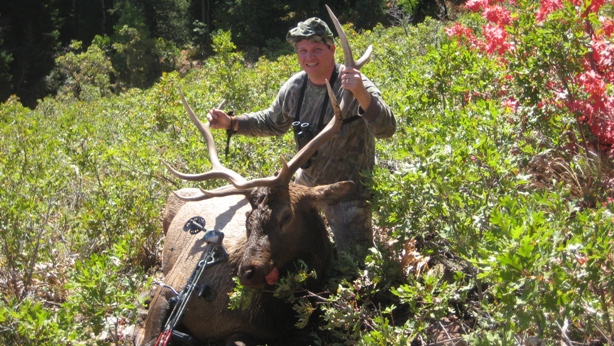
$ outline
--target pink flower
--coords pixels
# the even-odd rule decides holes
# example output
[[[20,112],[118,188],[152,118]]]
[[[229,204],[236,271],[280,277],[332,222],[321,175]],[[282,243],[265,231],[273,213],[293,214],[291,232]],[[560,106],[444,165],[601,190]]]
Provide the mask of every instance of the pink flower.
[[[594,112],[594,108],[592,107],[590,103],[584,100],[574,100],[565,104],[573,113],[578,115],[578,121],[583,122],[592,122],[592,116]]]
[[[594,118],[594,120],[590,124],[591,133],[595,134],[599,142],[609,144],[614,144],[614,116],[610,112]]]
[[[461,24],[457,22],[456,22],[451,26],[444,29],[445,33],[450,37],[466,37],[464,38],[472,37],[474,38],[475,36],[471,28],[466,27]]]
[[[481,9],[486,8],[488,5],[488,0],[469,0],[465,3],[465,7],[469,9],[474,12],[476,12]]]
[[[603,79],[602,75],[591,69],[590,69],[576,76],[576,81],[588,95],[585,99],[578,98],[572,102],[567,103],[568,108],[573,112],[580,115],[577,120],[588,123],[590,129],[600,143],[610,145],[614,144],[614,97],[606,95],[607,89],[607,84]]]
[[[512,112],[515,112],[517,108],[519,103],[514,97],[511,97],[503,101],[502,104],[503,108],[508,109]]]
[[[595,39],[592,45],[592,57],[594,61],[597,65],[597,69],[603,74],[605,78],[612,82],[614,81],[614,44],[605,40]]]
[[[503,7],[498,5],[494,5],[496,6],[491,6],[484,9],[483,16],[484,18],[493,23],[497,24],[502,27],[507,25],[511,22],[511,18],[510,11]]]
[[[542,0],[540,4],[541,5],[536,15],[536,19],[538,23],[540,23],[544,21],[550,13],[563,8],[563,5],[561,0]]]
[[[597,13],[600,9],[606,2],[606,0],[592,0],[587,10],[588,12]]]
[[[472,29],[464,26],[456,21],[453,25],[445,29],[446,34],[450,37],[455,37],[460,39],[458,40],[465,43],[469,43],[471,48],[475,48],[481,45],[477,39]]]
[[[604,94],[606,90],[606,84],[600,76],[593,70],[584,72],[579,75],[577,79],[579,83],[585,91],[593,96],[600,96]]]
[[[614,32],[614,22],[611,18],[601,17],[598,19],[602,22],[601,30],[605,36],[611,37]]]
[[[486,43],[485,50],[490,54],[496,53],[500,55],[504,54],[512,48],[511,43],[507,42],[508,33],[502,28],[498,26],[490,25],[485,25],[483,28],[483,32],[487,42]]]

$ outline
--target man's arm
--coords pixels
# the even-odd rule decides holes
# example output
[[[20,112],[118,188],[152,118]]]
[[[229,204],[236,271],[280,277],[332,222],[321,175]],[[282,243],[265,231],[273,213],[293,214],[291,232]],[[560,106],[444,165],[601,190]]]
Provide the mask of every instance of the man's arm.
[[[345,67],[342,73],[342,87],[347,90],[351,91],[359,105],[358,115],[362,116],[371,131],[376,138],[386,138],[392,136],[396,130],[396,120],[390,108],[383,100],[379,89],[367,78],[361,74],[359,70],[349,67]]]

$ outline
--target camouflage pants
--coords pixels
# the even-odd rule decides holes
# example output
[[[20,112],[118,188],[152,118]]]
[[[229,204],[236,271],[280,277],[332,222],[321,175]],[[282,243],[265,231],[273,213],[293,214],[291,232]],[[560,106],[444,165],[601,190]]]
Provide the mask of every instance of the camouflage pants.
[[[362,256],[366,255],[366,250],[373,245],[373,236],[371,206],[367,200],[360,199],[345,202],[341,202],[332,206],[326,206],[323,210],[334,237],[335,242],[338,252],[349,251],[355,255]]]

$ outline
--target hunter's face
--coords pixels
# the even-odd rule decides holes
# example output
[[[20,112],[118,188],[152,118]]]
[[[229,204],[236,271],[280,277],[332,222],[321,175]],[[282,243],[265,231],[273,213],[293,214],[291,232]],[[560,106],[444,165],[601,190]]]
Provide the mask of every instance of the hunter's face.
[[[305,40],[301,40],[297,45],[297,53],[300,66],[308,75],[313,83],[323,84],[325,79],[329,79],[334,68],[335,62],[334,58],[335,46],[329,46],[323,43]]]

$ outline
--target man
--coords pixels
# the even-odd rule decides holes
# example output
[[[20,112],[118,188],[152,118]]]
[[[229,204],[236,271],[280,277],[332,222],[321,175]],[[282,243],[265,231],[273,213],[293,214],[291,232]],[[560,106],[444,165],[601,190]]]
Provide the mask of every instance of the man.
[[[329,80],[337,98],[341,100],[342,88],[351,91],[355,98],[352,102],[340,133],[328,142],[322,145],[310,161],[309,166],[298,171],[295,182],[307,186],[314,186],[348,180],[355,181],[354,190],[345,200],[334,206],[324,208],[324,212],[334,237],[338,252],[351,251],[363,257],[367,248],[373,245],[372,215],[369,202],[370,192],[364,184],[363,173],[372,171],[375,158],[375,138],[384,138],[392,136],[396,129],[396,121],[392,112],[382,99],[380,92],[374,84],[356,69],[336,64],[334,59],[335,47],[332,32],[324,21],[318,18],[310,18],[289,31],[286,38],[295,48],[302,71],[294,75],[283,85],[271,107],[261,111],[232,118],[220,109],[212,109],[207,116],[212,128],[231,130],[239,134],[253,136],[280,136],[287,132],[295,122],[306,123],[314,136],[332,119],[333,111],[328,99],[325,81]]]

